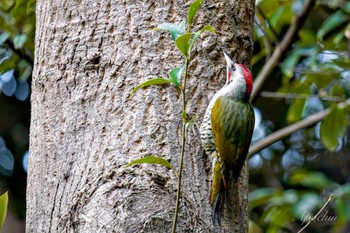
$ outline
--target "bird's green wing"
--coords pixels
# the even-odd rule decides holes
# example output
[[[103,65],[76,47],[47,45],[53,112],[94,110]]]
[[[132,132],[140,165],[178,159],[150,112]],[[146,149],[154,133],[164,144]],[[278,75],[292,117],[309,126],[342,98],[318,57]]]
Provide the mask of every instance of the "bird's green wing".
[[[213,136],[217,150],[221,160],[224,162],[224,169],[228,171],[234,170],[232,171],[236,179],[239,175],[244,162],[247,155],[251,140],[254,127],[254,112],[250,103],[222,96],[217,99],[213,107],[211,119]]]

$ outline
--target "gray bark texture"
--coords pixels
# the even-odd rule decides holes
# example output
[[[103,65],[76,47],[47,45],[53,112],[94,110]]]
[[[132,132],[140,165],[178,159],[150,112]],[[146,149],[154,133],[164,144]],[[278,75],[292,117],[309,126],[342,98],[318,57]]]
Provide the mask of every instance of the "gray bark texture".
[[[173,86],[155,86],[139,90],[134,96],[128,98],[133,87],[153,77],[165,77],[171,68],[182,65],[182,59],[167,33],[152,30],[162,22],[179,23],[186,16],[190,1],[92,0],[37,0],[37,17],[35,59],[32,86],[32,114],[30,134],[30,151],[27,196],[27,212],[26,231],[32,232],[170,232],[173,219],[177,185],[177,177],[171,170],[155,165],[138,165],[123,169],[123,165],[135,159],[150,155],[158,155],[168,159],[178,170],[181,138],[181,107],[180,92]],[[248,186],[248,174],[246,165],[236,188],[233,192],[235,197],[233,207],[224,209],[221,229],[211,224],[211,211],[208,199],[211,182],[211,160],[203,153],[200,143],[198,128],[210,98],[225,82],[225,65],[223,50],[238,62],[249,65],[253,44],[252,36],[254,11],[254,0],[213,1],[204,1],[198,12],[195,29],[211,23],[215,28],[218,35],[203,34],[193,53],[194,58],[190,66],[188,113],[192,116],[197,115],[196,122],[189,130],[184,163],[182,190],[177,232],[247,232],[248,224],[247,202]]]

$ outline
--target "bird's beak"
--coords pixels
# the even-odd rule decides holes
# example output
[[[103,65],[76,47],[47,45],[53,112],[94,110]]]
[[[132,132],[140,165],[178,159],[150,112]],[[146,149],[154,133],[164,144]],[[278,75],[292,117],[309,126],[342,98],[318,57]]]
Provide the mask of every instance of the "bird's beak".
[[[230,57],[224,52],[223,51],[225,59],[227,63],[228,68],[229,67],[231,67],[235,64],[234,63]]]

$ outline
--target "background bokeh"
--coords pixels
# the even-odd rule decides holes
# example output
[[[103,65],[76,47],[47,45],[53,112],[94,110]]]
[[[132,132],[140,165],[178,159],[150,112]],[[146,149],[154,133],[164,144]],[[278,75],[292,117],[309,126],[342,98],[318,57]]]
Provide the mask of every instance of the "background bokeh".
[[[9,210],[3,232],[24,232],[25,210],[26,173],[29,143],[30,101],[30,86],[33,61],[34,47],[35,19],[35,1],[31,0],[1,0],[0,5],[0,193],[2,194],[9,189]]]
[[[276,62],[277,67],[269,77],[258,96],[254,100],[256,123],[253,141],[255,143],[278,130],[307,118],[318,112],[329,109],[330,113],[323,121],[306,129],[294,132],[291,136],[283,138],[250,158],[250,187],[249,202],[250,232],[298,232],[321,208],[333,193],[334,197],[317,219],[307,227],[307,232],[350,232],[350,181],[349,106],[341,106],[350,96],[350,2],[343,0],[324,0],[312,1],[312,10],[306,13],[301,22],[295,20],[298,15],[302,14],[307,0],[262,0],[256,2],[254,49],[252,64],[252,72],[256,77],[288,38],[291,43]],[[0,194],[9,190],[10,202],[4,232],[24,232],[26,178],[29,141],[30,106],[30,85],[34,54],[35,0],[1,0],[0,7]],[[287,32],[290,27],[296,27],[295,37],[286,38]]]

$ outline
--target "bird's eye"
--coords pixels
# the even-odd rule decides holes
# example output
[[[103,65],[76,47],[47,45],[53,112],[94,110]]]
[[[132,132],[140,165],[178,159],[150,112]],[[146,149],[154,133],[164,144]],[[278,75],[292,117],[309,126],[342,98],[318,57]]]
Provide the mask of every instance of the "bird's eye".
[[[232,71],[235,71],[236,69],[235,65],[234,67],[233,65],[231,68]]]

